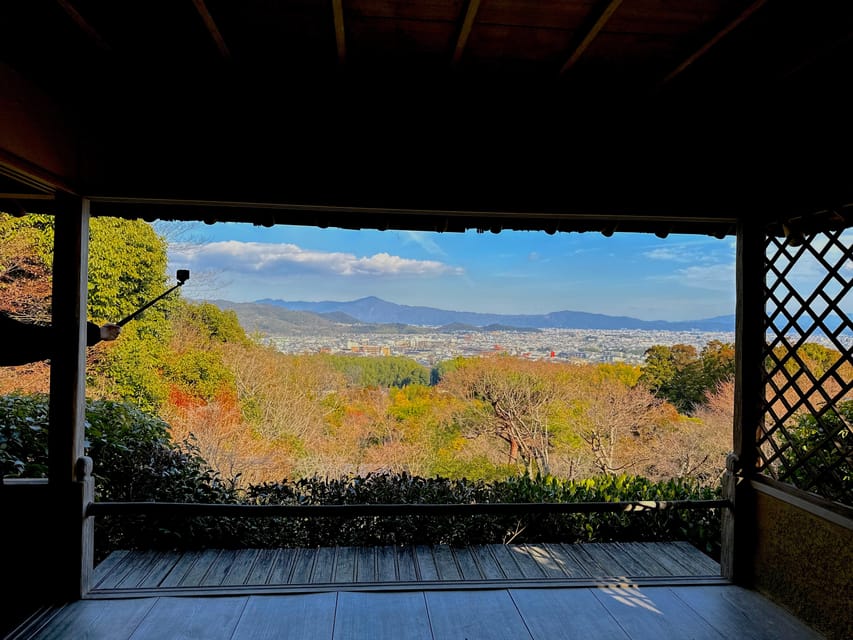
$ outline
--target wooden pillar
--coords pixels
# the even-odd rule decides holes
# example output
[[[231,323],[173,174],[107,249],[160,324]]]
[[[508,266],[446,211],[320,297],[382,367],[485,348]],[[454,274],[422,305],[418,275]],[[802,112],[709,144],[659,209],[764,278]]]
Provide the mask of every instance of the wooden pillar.
[[[765,230],[762,224],[742,219],[738,224],[736,264],[736,327],[735,386],[732,454],[728,457],[723,484],[724,496],[732,502],[733,508],[723,512],[722,532],[721,569],[724,576],[740,584],[751,585],[755,521],[754,503],[749,481],[756,471],[758,434],[763,418],[763,403],[765,391],[764,357],[765,337],[765,279],[766,261]]]
[[[49,489],[56,520],[55,575],[56,597],[65,600],[80,598],[88,589],[93,555],[93,540],[91,519],[84,516],[85,505],[91,498],[91,464],[87,465],[84,459],[86,324],[87,276],[89,223],[89,202],[84,199],[62,194],[57,197],[55,221],[52,304],[52,323],[56,338],[54,354],[51,361],[48,455]]]

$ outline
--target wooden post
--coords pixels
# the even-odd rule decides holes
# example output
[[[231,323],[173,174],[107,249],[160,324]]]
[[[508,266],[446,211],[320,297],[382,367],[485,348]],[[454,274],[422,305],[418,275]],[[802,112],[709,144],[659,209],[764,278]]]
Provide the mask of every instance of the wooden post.
[[[86,480],[85,465],[79,462],[84,455],[85,393],[86,317],[89,219],[89,204],[87,200],[60,193],[56,200],[52,303],[52,323],[56,338],[54,354],[51,359],[48,458],[49,485],[53,512],[56,516],[55,581],[56,592],[52,595],[62,600],[78,599],[88,590],[93,554],[92,527],[83,514],[91,493],[91,473]]]
[[[736,332],[735,385],[733,435],[733,452],[727,460],[727,469],[723,482],[724,497],[731,501],[733,508],[724,510],[722,521],[721,571],[724,576],[740,584],[749,585],[752,579],[752,564],[755,516],[749,480],[755,473],[757,458],[757,438],[763,415],[764,384],[765,310],[765,277],[766,261],[765,232],[763,224],[740,219],[737,232],[736,277]]]

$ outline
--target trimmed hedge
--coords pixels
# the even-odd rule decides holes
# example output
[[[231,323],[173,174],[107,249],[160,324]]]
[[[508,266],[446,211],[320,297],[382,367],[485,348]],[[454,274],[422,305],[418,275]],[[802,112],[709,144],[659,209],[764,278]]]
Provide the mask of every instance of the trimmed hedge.
[[[706,488],[691,480],[672,480],[657,483],[638,476],[602,476],[576,481],[518,475],[497,481],[420,477],[403,474],[374,474],[333,479],[317,477],[251,485],[238,491],[233,481],[219,477],[199,454],[191,440],[178,444],[170,440],[168,424],[127,404],[105,401],[87,402],[87,451],[94,461],[96,499],[106,501],[147,501],[303,505],[430,503],[436,504],[706,500],[719,497],[719,489]],[[517,517],[500,515],[288,518],[274,517],[243,518],[173,517],[154,520],[140,516],[101,516],[96,523],[96,542],[98,558],[115,549],[158,549],[348,546],[403,544],[485,544],[490,543],[688,540],[713,557],[719,557],[719,510],[672,510],[630,513],[534,514]],[[0,471],[5,475],[43,477],[47,468],[47,396],[8,396],[0,398]]]

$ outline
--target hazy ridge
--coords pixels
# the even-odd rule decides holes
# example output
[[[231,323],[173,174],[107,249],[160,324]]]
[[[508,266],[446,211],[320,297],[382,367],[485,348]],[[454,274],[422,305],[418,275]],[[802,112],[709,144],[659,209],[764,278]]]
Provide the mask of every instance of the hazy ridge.
[[[511,314],[492,314],[438,309],[434,307],[398,305],[373,296],[347,302],[330,301],[312,302],[265,299],[252,302],[234,302],[226,300],[208,300],[220,308],[234,310],[245,329],[271,335],[337,334],[345,324],[347,331],[355,333],[412,333],[470,331],[537,331],[550,328],[605,330],[625,329],[650,330],[729,332],[734,330],[734,315],[683,322],[646,321],[624,316],[614,316],[572,311],[559,311],[537,315]]]

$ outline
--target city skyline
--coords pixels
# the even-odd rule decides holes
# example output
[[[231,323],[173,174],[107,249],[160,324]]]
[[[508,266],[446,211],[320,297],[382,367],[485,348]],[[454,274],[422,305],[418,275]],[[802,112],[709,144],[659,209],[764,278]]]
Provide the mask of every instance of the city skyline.
[[[544,232],[458,233],[325,229],[279,225],[269,229],[234,223],[208,225],[158,222],[154,227],[168,240],[169,270],[190,269],[193,275],[184,287],[184,296],[193,299],[221,299],[245,303],[265,298],[312,301],[349,301],[373,295],[397,304],[453,310],[508,314],[536,314],[567,310],[632,317],[644,320],[689,320],[733,314],[735,289],[734,277],[735,239],[693,235],[672,235],[663,239],[652,234],[618,233],[609,238],[597,233],[560,233],[549,235]]]

